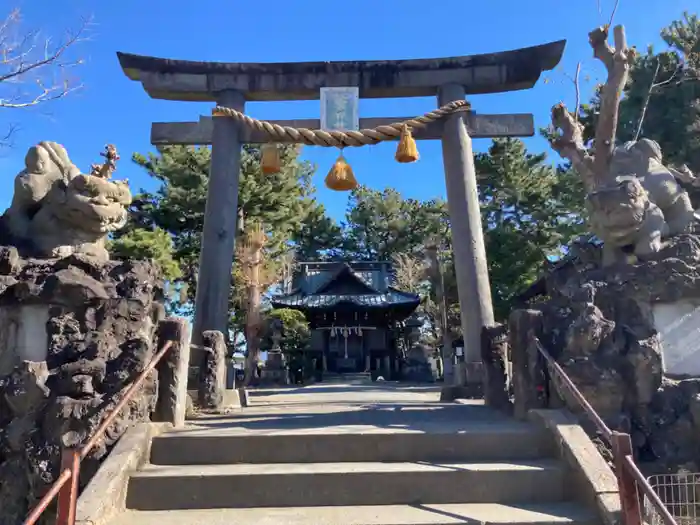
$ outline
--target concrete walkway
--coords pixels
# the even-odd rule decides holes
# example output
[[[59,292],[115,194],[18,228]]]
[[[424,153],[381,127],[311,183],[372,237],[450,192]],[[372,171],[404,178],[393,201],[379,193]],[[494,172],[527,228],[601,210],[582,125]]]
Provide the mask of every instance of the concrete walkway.
[[[321,384],[302,387],[250,390],[250,407],[225,415],[202,415],[189,422],[184,432],[192,433],[207,432],[217,429],[228,434],[294,434],[391,432],[460,433],[476,426],[505,424],[511,426],[515,423],[511,418],[484,406],[481,400],[456,403],[439,402],[440,386],[414,386],[397,383],[375,383],[364,385],[335,383],[326,385]]]

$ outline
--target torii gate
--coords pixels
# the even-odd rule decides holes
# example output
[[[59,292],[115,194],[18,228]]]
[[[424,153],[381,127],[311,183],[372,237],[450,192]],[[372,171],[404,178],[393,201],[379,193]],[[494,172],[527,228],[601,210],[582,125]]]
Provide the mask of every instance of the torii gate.
[[[246,101],[282,101],[319,99],[322,87],[359,87],[360,98],[385,98],[437,96],[437,106],[464,99],[466,95],[506,92],[532,88],[543,72],[554,68],[560,61],[565,45],[564,40],[537,46],[496,53],[437,59],[378,61],[277,63],[228,63],[173,60],[117,52],[122,69],[129,79],[139,81],[151,98],[182,101],[208,101],[243,112]],[[414,132],[415,139],[441,139],[449,211],[451,222],[456,273],[467,364],[480,362],[480,337],[482,326],[494,322],[490,287],[480,214],[471,138],[520,137],[535,135],[532,114],[482,115],[471,112],[457,112]],[[253,131],[228,118],[201,117],[199,122],[153,123],[151,133],[151,144],[212,145],[211,166],[202,240],[193,332],[193,341],[199,344],[203,330],[217,330],[227,333],[228,299],[236,233],[241,143],[269,143],[270,138],[265,132]],[[360,129],[402,121],[410,117],[360,118]],[[319,129],[319,120],[274,121],[279,125]],[[467,377],[469,382],[481,379]]]

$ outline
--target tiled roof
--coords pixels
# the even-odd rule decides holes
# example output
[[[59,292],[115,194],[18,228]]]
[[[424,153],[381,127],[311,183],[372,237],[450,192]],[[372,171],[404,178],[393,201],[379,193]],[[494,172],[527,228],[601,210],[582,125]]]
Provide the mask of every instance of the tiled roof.
[[[327,308],[333,307],[339,304],[344,303],[354,304],[358,306],[367,307],[386,307],[394,305],[412,305],[417,306],[420,301],[419,296],[390,288],[387,293],[377,294],[317,294],[309,295],[298,292],[273,298],[272,302],[275,307]]]
[[[382,292],[373,286],[371,276],[370,276],[368,280],[367,275],[361,275],[356,272],[347,264],[341,264],[332,272],[328,272],[328,275],[326,279],[318,283],[319,284],[307,293],[322,294],[331,287],[340,279],[345,278],[355,281],[360,288],[366,290],[368,294],[378,294]]]

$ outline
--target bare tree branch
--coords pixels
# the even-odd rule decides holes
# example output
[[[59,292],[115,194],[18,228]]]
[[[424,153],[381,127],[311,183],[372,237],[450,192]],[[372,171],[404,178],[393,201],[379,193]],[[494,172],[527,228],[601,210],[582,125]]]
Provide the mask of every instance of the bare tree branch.
[[[595,151],[594,170],[600,184],[607,171],[614,148],[618,121],[619,107],[622,91],[626,83],[630,67],[636,55],[635,50],[627,47],[624,26],[615,26],[614,31],[615,48],[611,47],[607,41],[608,35],[608,28],[599,28],[589,33],[589,40],[594,52],[594,56],[603,62],[607,70],[608,75],[600,96],[601,100],[599,118],[596,128],[594,145]]]
[[[612,27],[613,22],[618,8],[619,6],[619,0],[616,0],[612,10],[611,15],[609,21],[607,25],[607,28]]]
[[[13,139],[16,132],[19,128],[17,124],[10,124],[7,129],[4,135],[0,137],[0,146],[11,147],[13,146]]]
[[[556,105],[552,110],[552,126],[558,131],[551,140],[552,148],[565,158],[569,159],[581,176],[588,192],[605,183],[611,158],[614,150],[618,119],[619,107],[622,91],[627,80],[630,67],[636,55],[634,48],[628,48],[623,25],[614,28],[615,48],[608,43],[609,28],[605,26],[596,29],[589,34],[589,41],[595,57],[603,63],[607,72],[607,79],[601,90],[599,119],[596,125],[593,156],[583,144],[583,126],[578,122],[578,118],[570,113],[563,104]]]
[[[559,131],[551,141],[552,148],[561,156],[571,161],[573,166],[582,178],[587,191],[593,190],[596,185],[596,179],[594,173],[593,157],[588,152],[583,142],[583,125],[568,111],[563,103],[559,103],[551,109],[551,118],[554,129]]]
[[[580,103],[580,85],[579,80],[581,69],[581,62],[578,61],[574,79],[573,80],[575,88],[575,114],[574,118],[577,123],[579,119]]]
[[[92,19],[83,19],[77,30],[69,31],[55,46],[50,37],[43,38],[38,30],[23,31],[21,11],[17,8],[12,10],[0,24],[0,109],[23,109],[62,98],[82,87],[68,75],[71,69],[82,64],[82,59],[69,57],[70,52],[76,45],[87,39],[86,34]],[[0,144],[7,144],[7,140],[0,140]]]
[[[661,63],[659,58],[657,58],[655,71],[652,77],[651,83],[646,95],[635,134],[634,140],[637,141],[639,139],[650,101],[651,97],[657,89],[665,86],[671,83],[679,74],[683,74],[683,65],[681,62],[668,79],[660,82],[656,82],[660,69]],[[676,84],[683,82],[682,78]]]

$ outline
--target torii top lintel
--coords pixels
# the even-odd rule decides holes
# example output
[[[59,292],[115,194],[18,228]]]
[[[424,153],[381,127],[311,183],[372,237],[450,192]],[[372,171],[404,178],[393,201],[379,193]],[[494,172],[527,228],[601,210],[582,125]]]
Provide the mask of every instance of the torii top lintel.
[[[356,86],[360,88],[360,97],[367,98],[434,96],[440,86],[453,83],[464,85],[467,94],[483,94],[521,90],[533,87],[543,71],[552,70],[560,61],[567,41],[563,40],[541,45],[502,52],[448,58],[378,61],[310,62],[288,63],[238,63],[204,62],[168,59],[117,52],[122,70],[132,80],[140,81],[149,95],[157,99],[188,101],[215,101],[216,92],[232,89],[242,92],[248,101],[318,100],[321,87]]]

